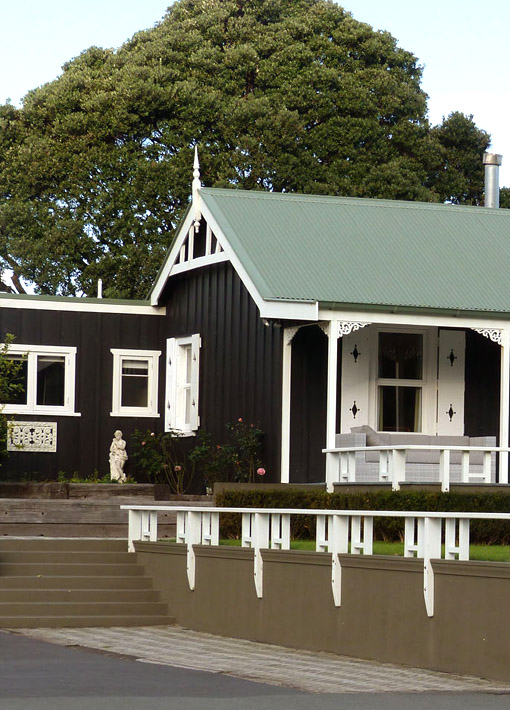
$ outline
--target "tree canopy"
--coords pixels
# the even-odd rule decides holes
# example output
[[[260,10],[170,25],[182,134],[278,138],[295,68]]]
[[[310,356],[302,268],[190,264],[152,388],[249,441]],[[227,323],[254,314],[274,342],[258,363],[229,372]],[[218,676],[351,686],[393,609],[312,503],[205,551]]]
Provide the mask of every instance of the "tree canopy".
[[[420,87],[421,69],[415,56],[401,48],[388,32],[376,32],[330,0],[176,0],[157,27],[140,32],[116,51],[92,47],[64,65],[60,78],[28,93],[20,110],[8,105],[0,106],[0,270],[13,270],[15,290],[30,282],[37,292],[94,295],[98,277],[103,279],[105,296],[144,297],[189,201],[193,146],[198,143],[204,185],[415,200],[477,203],[483,198],[478,178],[483,175],[481,156],[490,138],[463,114],[453,114],[435,129],[427,121],[426,95]]]

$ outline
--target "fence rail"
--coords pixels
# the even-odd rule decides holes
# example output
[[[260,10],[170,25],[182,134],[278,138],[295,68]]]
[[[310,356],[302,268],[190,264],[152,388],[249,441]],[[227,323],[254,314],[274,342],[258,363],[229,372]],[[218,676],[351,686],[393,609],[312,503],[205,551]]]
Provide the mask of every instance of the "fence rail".
[[[335,606],[341,606],[341,581],[342,563],[340,555],[349,554],[373,555],[373,534],[374,520],[378,518],[404,518],[404,556],[423,558],[423,591],[427,614],[434,616],[434,571],[431,563],[432,559],[469,560],[469,538],[470,520],[510,520],[510,513],[436,512],[296,509],[185,507],[122,505],[121,509],[129,511],[128,550],[135,551],[134,541],[157,541],[157,514],[161,511],[174,511],[177,515],[176,543],[187,545],[187,575],[190,589],[195,589],[195,545],[219,545],[220,515],[235,513],[241,515],[241,545],[254,549],[254,580],[257,597],[263,598],[263,549],[290,549],[290,516],[306,515],[316,517],[316,551],[330,553],[332,558],[331,581]]]
[[[444,493],[449,491],[452,478],[452,466],[460,467],[460,482],[465,483],[476,482],[491,483],[493,457],[496,453],[503,454],[510,452],[510,447],[484,446],[454,446],[402,444],[398,445],[342,447],[322,449],[331,462],[326,468],[328,472],[327,489],[333,491],[333,484],[337,482],[356,483],[356,470],[360,463],[366,466],[365,459],[367,454],[374,453],[379,454],[376,481],[381,482],[391,482],[392,490],[400,490],[400,484],[406,480],[406,467],[410,452],[435,452],[439,454],[439,463],[424,463],[420,465],[434,471]],[[452,463],[452,454],[460,454],[460,464]],[[473,463],[474,454],[481,455],[482,463]]]

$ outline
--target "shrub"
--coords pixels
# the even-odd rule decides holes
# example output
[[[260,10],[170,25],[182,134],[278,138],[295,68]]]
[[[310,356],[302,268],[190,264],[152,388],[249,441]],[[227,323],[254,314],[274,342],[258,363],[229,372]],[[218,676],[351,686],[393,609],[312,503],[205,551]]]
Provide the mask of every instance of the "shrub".
[[[250,491],[228,490],[216,495],[216,505],[220,507],[296,508],[343,510],[392,510],[458,512],[510,512],[510,493],[433,493],[425,491],[395,491],[365,492],[357,494],[329,493],[322,491],[304,491],[293,488]],[[510,523],[506,521],[490,520],[471,521],[470,530],[470,539],[473,544],[489,544],[506,545],[510,544]],[[404,518],[379,518],[374,521],[374,535],[376,539],[388,541],[402,540],[404,532]],[[315,523],[313,517],[303,515],[291,517],[291,533],[294,539],[313,539],[315,535]],[[240,535],[240,523],[232,517],[222,516],[225,520],[222,524],[221,535],[225,537],[235,537]]]
[[[164,483],[169,485],[172,492],[176,494],[184,494],[189,487],[193,477],[183,449],[180,433],[173,431],[162,433],[155,433],[149,430],[142,432],[136,429],[131,438],[131,456],[135,469],[141,471],[147,479],[153,483]]]
[[[205,430],[201,430],[197,436],[197,443],[189,455],[189,459],[195,469],[203,478],[207,486],[211,487],[215,481],[252,482],[266,474],[260,460],[263,432],[253,424],[247,425],[240,417],[235,424],[227,424],[225,428],[225,437],[220,443],[214,442],[211,434]]]

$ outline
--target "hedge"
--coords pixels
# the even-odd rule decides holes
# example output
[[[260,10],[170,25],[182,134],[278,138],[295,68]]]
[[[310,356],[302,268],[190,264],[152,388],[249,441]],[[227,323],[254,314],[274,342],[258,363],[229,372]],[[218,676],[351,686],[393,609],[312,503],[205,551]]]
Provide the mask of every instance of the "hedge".
[[[448,493],[420,491],[392,491],[366,492],[357,494],[327,493],[323,491],[301,491],[297,489],[279,490],[227,490],[214,496],[217,507],[291,508],[345,510],[392,510],[458,512],[510,512],[510,493]],[[510,521],[470,521],[470,539],[473,544],[510,545]],[[374,535],[377,540],[394,541],[403,540],[404,520],[400,518],[381,518],[374,520]],[[294,539],[313,539],[315,535],[315,517],[302,515],[291,517],[291,534]],[[240,515],[222,516],[220,534],[222,538],[238,538],[240,534]]]

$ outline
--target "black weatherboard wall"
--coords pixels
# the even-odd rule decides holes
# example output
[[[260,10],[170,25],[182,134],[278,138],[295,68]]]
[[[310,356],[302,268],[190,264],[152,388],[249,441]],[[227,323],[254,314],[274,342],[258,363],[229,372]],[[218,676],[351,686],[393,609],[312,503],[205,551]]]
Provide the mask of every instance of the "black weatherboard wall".
[[[264,432],[264,462],[267,472],[266,481],[278,481],[280,476],[282,331],[281,324],[273,322],[265,325],[254,302],[230,263],[223,263],[187,272],[170,278],[160,303],[166,307],[166,337],[182,337],[197,333],[201,335],[199,401],[200,426],[212,433],[215,439],[221,441],[225,434],[225,425],[241,418],[248,424],[259,425]]]
[[[76,367],[76,412],[82,416],[16,415],[14,419],[30,421],[56,421],[58,426],[57,453],[13,452],[3,466],[0,477],[4,479],[18,479],[24,477],[42,480],[55,479],[59,471],[70,473],[77,471],[86,476],[96,470],[102,475],[109,472],[108,453],[114,430],[121,428],[129,445],[129,437],[135,428],[162,427],[162,396],[159,403],[160,418],[111,417],[112,401],[113,359],[111,348],[161,350],[161,334],[164,319],[157,315],[124,314],[66,311],[64,302],[59,310],[41,310],[22,308],[0,308],[0,334],[13,333],[16,343],[27,345],[73,346],[77,348]]]

